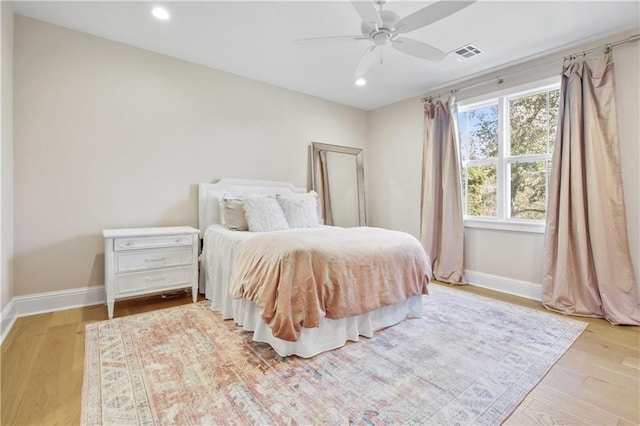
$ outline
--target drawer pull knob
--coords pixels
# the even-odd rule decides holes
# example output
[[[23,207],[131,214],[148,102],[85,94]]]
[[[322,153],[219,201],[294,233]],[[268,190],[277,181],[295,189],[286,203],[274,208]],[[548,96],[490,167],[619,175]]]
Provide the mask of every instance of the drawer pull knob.
[[[150,277],[145,277],[145,279],[147,282],[162,281],[166,279],[167,277],[167,275],[164,275],[156,278]]]
[[[129,247],[133,245],[133,243],[131,242],[126,242],[123,244],[121,244],[127,247]]]
[[[177,240],[176,238],[176,243],[182,243],[183,241],[183,239],[182,238],[178,238]]]
[[[145,258],[145,262],[154,262],[163,261],[167,259],[166,255],[161,257],[157,258]]]

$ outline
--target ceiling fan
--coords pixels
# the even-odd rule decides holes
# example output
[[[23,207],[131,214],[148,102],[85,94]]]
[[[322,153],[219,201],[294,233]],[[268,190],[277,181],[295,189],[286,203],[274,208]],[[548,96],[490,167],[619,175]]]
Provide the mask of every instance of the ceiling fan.
[[[319,37],[300,39],[296,42],[314,43],[367,40],[373,42],[372,46],[367,48],[363,54],[355,71],[355,78],[361,78],[377,58],[377,51],[382,51],[383,46],[390,45],[395,49],[406,54],[426,60],[437,61],[443,60],[447,54],[433,46],[401,35],[429,25],[459,11],[475,2],[477,0],[463,1],[449,1],[442,0],[421,9],[403,18],[399,17],[395,12],[388,10],[383,10],[383,6],[388,0],[350,1],[362,20],[360,35]],[[376,3],[379,9],[376,11]]]

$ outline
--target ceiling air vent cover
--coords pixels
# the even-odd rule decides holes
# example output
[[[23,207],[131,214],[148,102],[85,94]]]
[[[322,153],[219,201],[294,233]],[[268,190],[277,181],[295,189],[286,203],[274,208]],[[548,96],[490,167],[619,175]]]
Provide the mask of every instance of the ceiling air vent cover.
[[[469,44],[455,50],[454,52],[456,55],[458,60],[466,60],[473,57],[483,53],[480,49],[475,46],[471,44]]]

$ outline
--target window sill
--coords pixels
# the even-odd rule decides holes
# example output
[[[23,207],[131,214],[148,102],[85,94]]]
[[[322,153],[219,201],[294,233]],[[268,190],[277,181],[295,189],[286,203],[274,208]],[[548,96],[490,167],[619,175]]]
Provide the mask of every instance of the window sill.
[[[469,228],[474,228],[491,229],[517,232],[540,233],[545,233],[546,227],[545,222],[539,221],[503,220],[484,218],[464,218],[464,227]]]

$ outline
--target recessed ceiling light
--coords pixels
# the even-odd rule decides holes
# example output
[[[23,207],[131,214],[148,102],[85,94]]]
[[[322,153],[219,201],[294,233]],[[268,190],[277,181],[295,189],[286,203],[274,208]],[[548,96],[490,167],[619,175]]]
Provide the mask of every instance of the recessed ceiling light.
[[[363,78],[358,78],[357,80],[356,78],[355,84],[358,86],[362,86],[366,85],[366,80]]]
[[[157,6],[153,8],[151,12],[154,17],[160,20],[168,20],[169,18],[169,14],[167,10],[165,8]]]

